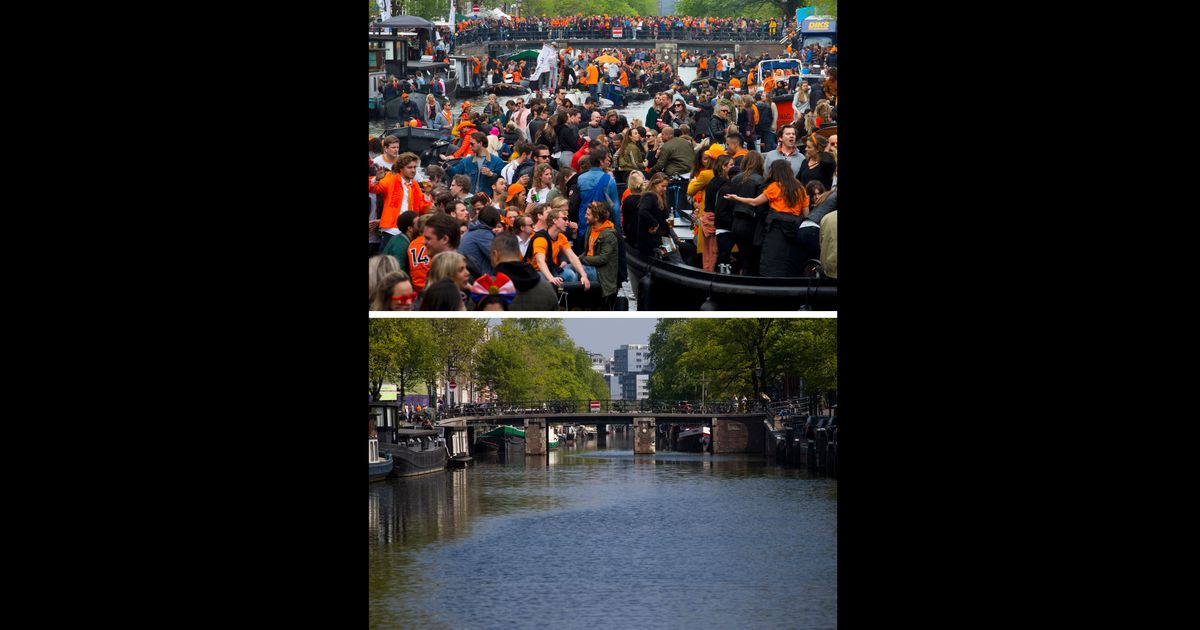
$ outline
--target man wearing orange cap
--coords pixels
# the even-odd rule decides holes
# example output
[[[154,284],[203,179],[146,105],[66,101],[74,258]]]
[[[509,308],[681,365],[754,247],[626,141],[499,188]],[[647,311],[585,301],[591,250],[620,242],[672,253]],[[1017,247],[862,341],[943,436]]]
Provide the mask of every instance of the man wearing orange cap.
[[[420,111],[416,105],[410,99],[408,93],[401,93],[401,102],[398,113],[398,117],[399,121],[407,125],[409,121],[415,119],[419,120],[421,117]]]

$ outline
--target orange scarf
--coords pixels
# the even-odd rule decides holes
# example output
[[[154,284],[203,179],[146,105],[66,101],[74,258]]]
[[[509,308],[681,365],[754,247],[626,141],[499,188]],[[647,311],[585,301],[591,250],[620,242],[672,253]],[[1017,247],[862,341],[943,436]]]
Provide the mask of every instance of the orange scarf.
[[[590,256],[594,255],[594,243],[603,231],[607,229],[616,229],[610,219],[592,229],[588,239],[588,246],[587,255]]]

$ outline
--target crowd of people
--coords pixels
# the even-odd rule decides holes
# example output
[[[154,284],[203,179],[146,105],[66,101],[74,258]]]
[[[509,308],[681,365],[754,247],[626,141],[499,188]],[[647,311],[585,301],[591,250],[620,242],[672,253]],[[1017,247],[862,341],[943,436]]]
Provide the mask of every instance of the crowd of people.
[[[673,16],[580,16],[561,17],[512,17],[508,19],[487,18],[459,21],[456,26],[455,41],[460,44],[477,41],[510,40],[588,39],[623,39],[740,40],[778,39],[786,34],[789,22],[772,18],[767,20],[739,18]],[[614,35],[616,27],[621,29],[621,36]]]
[[[418,155],[401,152],[396,136],[369,137],[369,301],[371,310],[557,310],[564,290],[599,288],[593,307],[616,308],[621,284],[630,278],[627,251],[723,273],[778,277],[801,277],[812,260],[821,261],[825,275],[836,278],[837,67],[805,66],[801,72],[753,77],[758,58],[730,55],[662,60],[649,50],[565,50],[560,53],[554,89],[506,99],[489,94],[481,111],[474,111],[471,102],[441,102],[427,94],[427,110],[401,108],[419,124],[442,131],[455,144],[417,179]],[[593,87],[606,81],[646,86],[648,77],[666,79],[667,88],[656,92],[644,118],[629,119],[617,109],[601,110],[597,96],[587,96],[579,106],[566,96],[566,87]],[[693,241],[681,241],[673,235],[675,209],[692,207]],[[671,66],[679,61],[696,61],[703,81],[682,85]],[[793,91],[794,122],[783,125],[773,95]],[[788,51],[803,62],[837,53],[818,49]],[[602,55],[613,55],[617,62],[597,63]]]

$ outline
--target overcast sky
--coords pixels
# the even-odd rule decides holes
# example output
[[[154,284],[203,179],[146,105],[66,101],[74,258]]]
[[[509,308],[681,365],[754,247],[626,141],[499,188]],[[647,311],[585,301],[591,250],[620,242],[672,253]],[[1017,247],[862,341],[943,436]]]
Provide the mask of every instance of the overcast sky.
[[[592,352],[601,354],[606,358],[612,358],[614,350],[624,344],[646,344],[657,323],[658,318],[562,318],[566,331],[576,344]],[[499,318],[491,318],[490,325],[495,326],[499,324]]]
[[[612,358],[615,348],[625,344],[646,344],[657,323],[657,318],[636,319],[630,318],[563,318],[563,323],[568,333],[577,344],[591,352],[602,354],[605,358]]]

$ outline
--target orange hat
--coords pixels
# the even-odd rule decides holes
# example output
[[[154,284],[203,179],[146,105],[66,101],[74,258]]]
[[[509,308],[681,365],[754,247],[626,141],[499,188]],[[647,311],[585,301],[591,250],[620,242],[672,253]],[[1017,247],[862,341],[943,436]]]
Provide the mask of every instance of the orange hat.
[[[402,93],[401,97],[403,98],[407,98],[408,97],[408,93]]]
[[[725,148],[719,144],[712,144],[706,152],[705,155],[713,159],[715,159],[722,155],[724,155],[726,152]]]
[[[506,198],[506,202],[511,200],[517,195],[525,192],[525,188],[521,183],[516,183],[509,186]]]
[[[462,110],[466,110],[471,107],[471,103],[468,101],[464,101],[461,105]]]

